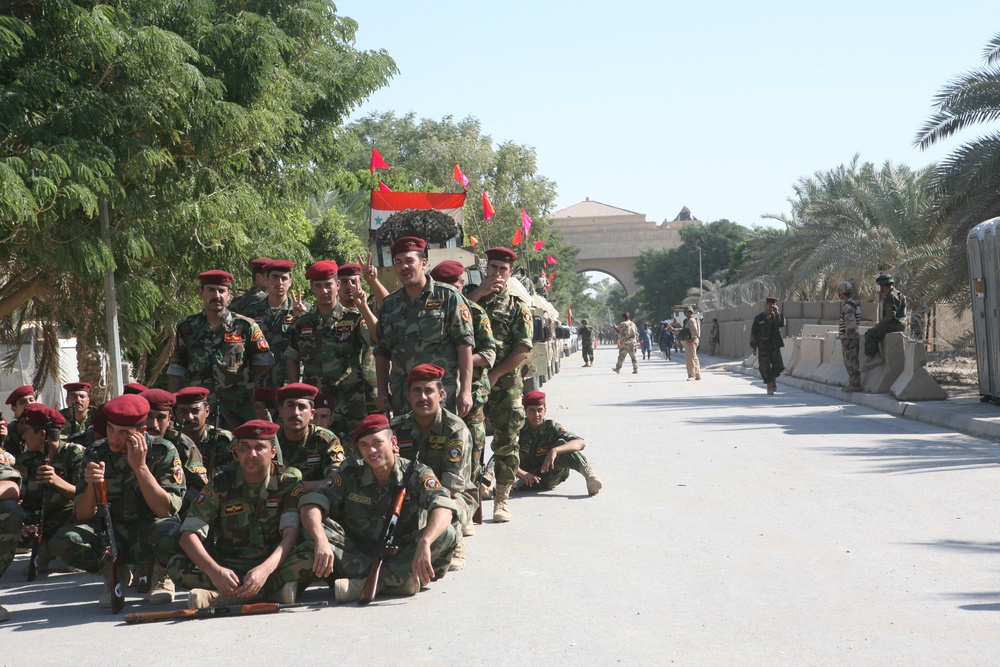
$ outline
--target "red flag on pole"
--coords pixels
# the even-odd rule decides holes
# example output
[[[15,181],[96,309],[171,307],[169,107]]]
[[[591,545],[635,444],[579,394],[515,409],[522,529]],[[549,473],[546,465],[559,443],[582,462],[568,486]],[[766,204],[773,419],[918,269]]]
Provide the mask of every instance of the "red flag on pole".
[[[512,245],[516,246],[520,245],[523,241],[522,234],[522,229],[518,228],[512,240]]]
[[[567,305],[567,326],[572,326],[572,310],[571,305]]]
[[[463,189],[467,190],[467,187],[469,183],[469,180],[462,171],[458,163],[456,163],[453,171],[453,175],[454,179],[462,185]]]
[[[379,191],[384,192],[394,192],[380,179],[378,182],[379,187]]]
[[[558,262],[550,253],[548,256],[547,254],[546,264],[549,265],[553,265],[558,264]]]
[[[544,241],[535,241],[534,244],[534,248],[535,252],[537,252],[543,247],[544,247],[545,243]]]
[[[470,234],[469,238],[470,246],[475,247],[479,242],[478,238],[475,236],[471,236]]]
[[[491,203],[486,191],[482,191],[482,203],[483,213],[485,221],[489,221],[495,214],[494,208]]]
[[[372,150],[372,154],[370,164],[370,172],[373,173],[375,169],[390,169],[389,165],[385,161],[377,149],[373,147]]]

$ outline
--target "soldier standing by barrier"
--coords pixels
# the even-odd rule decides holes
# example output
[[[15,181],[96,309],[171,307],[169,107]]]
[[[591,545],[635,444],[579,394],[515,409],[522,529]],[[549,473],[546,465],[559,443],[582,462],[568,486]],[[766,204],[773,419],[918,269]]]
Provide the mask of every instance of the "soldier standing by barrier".
[[[849,377],[848,385],[842,389],[846,392],[854,392],[862,390],[860,378],[859,361],[859,344],[860,307],[857,301],[853,300],[853,285],[849,282],[845,281],[838,284],[838,295],[842,302],[841,315],[838,330],[838,338],[842,341],[844,361]]]
[[[757,315],[752,323],[750,345],[752,349],[758,358],[759,372],[766,385],[768,394],[773,395],[776,390],[776,379],[784,369],[781,351],[783,345],[783,336],[781,330],[786,324],[784,317],[778,310],[777,297],[767,296],[765,310]]]
[[[881,274],[876,279],[882,298],[882,317],[876,325],[868,329],[865,334],[865,354],[869,359],[860,370],[866,372],[884,363],[884,358],[878,346],[887,333],[905,331],[906,307],[906,299],[899,291],[894,288],[894,279],[889,275]]]
[[[619,339],[619,352],[616,364],[613,368],[614,372],[620,373],[626,354],[629,356],[633,367],[633,374],[638,374],[638,365],[635,350],[638,340],[638,331],[635,325],[630,319],[630,314],[624,311],[621,316],[622,322],[615,328]]]

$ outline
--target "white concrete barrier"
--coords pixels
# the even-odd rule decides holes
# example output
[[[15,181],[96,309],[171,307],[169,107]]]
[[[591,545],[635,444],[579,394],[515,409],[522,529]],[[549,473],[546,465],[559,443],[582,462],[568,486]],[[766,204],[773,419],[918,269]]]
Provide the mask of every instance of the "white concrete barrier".
[[[784,338],[783,341],[784,345],[781,349],[782,359],[782,363],[786,370],[782,372],[786,374],[791,363],[794,345],[794,338]]]
[[[752,353],[743,361],[742,366],[749,368],[755,368],[757,365],[757,355]]]
[[[886,335],[883,339],[881,345],[881,351],[884,359],[884,363],[867,372],[862,372],[862,386],[865,392],[872,393],[888,393],[893,384],[903,371],[904,359],[904,337],[902,333],[894,332]],[[868,359],[864,354],[864,339],[862,335],[861,344],[861,362],[862,368]]]
[[[801,332],[801,336],[806,337],[823,337],[827,332],[832,331],[836,332],[839,327],[835,324],[821,324],[806,324],[802,326]]]
[[[791,374],[795,377],[807,379],[813,374],[822,362],[823,346],[823,339],[817,338],[800,338],[796,340],[799,349],[799,358]]]
[[[845,386],[850,379],[844,363],[842,342],[837,337],[838,333],[834,331],[825,333],[824,340],[824,360],[816,372],[816,381],[838,386]]]
[[[785,345],[782,349],[783,354],[782,357],[785,368],[784,373],[787,375],[792,375],[795,367],[800,359],[801,351],[800,343],[802,338],[785,338]],[[784,351],[789,350],[787,358],[784,353]]]
[[[907,341],[904,345],[904,362],[902,372],[890,387],[890,391],[897,399],[905,401],[930,400],[941,400],[947,397],[947,393],[926,370],[927,357],[925,344],[920,341]]]
[[[826,332],[821,337],[823,342],[820,362],[816,368],[812,371],[806,379],[816,382],[826,383],[826,377],[830,370],[831,365],[830,360],[836,340],[836,332]]]

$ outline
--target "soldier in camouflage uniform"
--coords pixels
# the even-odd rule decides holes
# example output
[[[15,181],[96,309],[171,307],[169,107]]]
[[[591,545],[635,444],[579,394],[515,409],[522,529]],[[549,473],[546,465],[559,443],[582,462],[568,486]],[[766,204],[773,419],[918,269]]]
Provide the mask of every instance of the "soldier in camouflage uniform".
[[[0,461],[0,578],[4,574],[14,557],[21,535],[24,513],[18,501],[21,477],[13,467]],[[4,607],[0,605],[0,623],[9,620],[10,614]]]
[[[479,505],[475,493],[476,485],[471,476],[471,454],[473,447],[471,434],[462,419],[443,408],[441,403],[445,395],[441,381],[445,370],[432,364],[422,364],[415,367],[407,377],[409,401],[412,411],[393,421],[393,431],[397,439],[399,456],[411,460],[418,456],[421,463],[430,467],[458,504],[459,511],[456,515],[456,529],[460,532],[450,570],[464,569],[466,554],[462,531],[472,524],[472,517]]]
[[[299,540],[298,500],[304,492],[299,471],[295,468],[284,468],[275,462],[273,440],[280,426],[263,420],[252,420],[236,428],[238,465],[226,469],[201,491],[181,525],[179,543],[183,552],[174,556],[167,565],[171,578],[178,584],[192,590],[187,603],[190,609],[204,608],[220,602],[220,593],[225,604],[242,604],[260,596],[284,603],[295,603],[298,571],[283,566]],[[214,543],[214,549],[205,547]]]
[[[493,336],[491,322],[484,309],[474,301],[465,299],[471,313],[475,339],[473,350],[473,405],[464,419],[473,440],[473,449],[471,457],[472,469],[470,479],[474,481],[479,480],[483,472],[482,468],[483,458],[486,443],[485,408],[491,389],[488,372],[496,360],[496,342]],[[465,284],[465,267],[458,261],[448,260],[440,263],[431,271],[431,277],[436,281],[452,284],[461,294]],[[472,529],[470,524],[465,527],[466,534]]]
[[[593,329],[590,327],[587,319],[582,319],[581,326],[577,329],[581,347],[581,352],[584,363],[583,367],[592,366],[594,357],[593,350]]]
[[[176,401],[175,416],[179,424],[183,426],[182,432],[199,449],[210,480],[215,471],[233,462],[232,450],[236,444],[231,432],[222,428],[217,429],[213,424],[209,424],[211,409],[208,402],[209,390],[203,387],[187,387],[174,394]]]
[[[519,435],[520,465],[518,472],[518,482],[514,488],[527,487],[534,490],[551,490],[568,478],[570,470],[575,470],[585,477],[589,496],[597,495],[603,485],[582,453],[586,442],[546,416],[546,395],[539,390],[526,393],[523,398],[526,414],[526,423]]]
[[[303,304],[300,293],[293,299],[289,292],[291,285],[291,272],[295,265],[291,260],[274,260],[267,266],[268,286],[266,298],[255,302],[244,308],[243,314],[254,321],[261,329],[274,356],[275,363],[267,373],[258,377],[255,386],[279,388],[286,383],[286,368],[282,356],[290,342],[293,325],[296,319],[309,310],[308,304]]]
[[[445,369],[443,384],[447,394],[446,409],[464,417],[472,407],[472,352],[474,341],[471,311],[454,287],[434,281],[427,273],[426,243],[417,237],[403,237],[392,245],[393,266],[403,287],[386,297],[382,304],[378,322],[375,351],[378,388],[378,408],[381,412],[389,407],[396,413],[406,411],[406,395],[405,378],[412,368],[421,363],[433,363]]]
[[[22,436],[24,427],[17,422],[26,406],[37,400],[33,386],[29,385],[24,385],[13,390],[6,400],[6,405],[11,406],[14,418],[10,423],[6,434],[4,434],[2,448],[13,457],[18,456],[23,449]]]
[[[349,434],[366,414],[365,383],[363,371],[363,354],[369,339],[369,330],[374,332],[377,322],[365,299],[363,291],[351,292],[352,302],[344,303],[337,298],[342,282],[338,277],[339,270],[335,262],[324,260],[311,265],[306,273],[316,300],[316,309],[297,318],[291,331],[290,342],[284,353],[287,380],[297,382],[301,376],[303,381],[319,388],[323,393],[334,397],[332,430],[338,434]]]
[[[638,342],[639,335],[636,326],[630,319],[630,314],[624,311],[621,315],[621,323],[615,327],[619,340],[619,352],[616,364],[613,368],[614,372],[619,374],[624,362],[625,356],[629,355],[633,368],[633,374],[638,374],[638,366],[636,354],[636,346]]]
[[[315,413],[313,419],[313,423],[317,426],[328,430],[332,430],[334,401],[332,397],[326,394],[318,393],[314,402],[314,407]],[[345,444],[342,439],[342,444]]]
[[[172,413],[177,401],[175,395],[161,389],[149,389],[140,394],[150,405],[150,410],[146,421],[147,433],[150,437],[166,439],[174,445],[180,457],[184,469],[186,490],[179,513],[183,516],[208,480],[207,470],[201,451],[192,440],[172,424]]]
[[[80,436],[90,427],[91,405],[90,393],[92,384],[85,382],[66,383],[63,387],[66,392],[66,401],[68,406],[60,411],[66,421],[61,433],[69,439],[73,439]]]
[[[274,421],[277,417],[277,389],[270,387],[259,387],[255,389],[254,395],[256,419],[261,419],[267,421]]]
[[[838,295],[842,302],[841,315],[838,330],[838,338],[842,341],[844,361],[849,377],[849,382],[842,390],[846,392],[862,391],[860,376],[859,363],[859,352],[860,342],[859,338],[860,314],[860,307],[857,301],[853,299],[853,285],[847,281],[838,284]]]
[[[78,486],[75,501],[76,524],[61,528],[49,543],[50,551],[65,563],[92,573],[98,572],[104,547],[99,532],[95,483],[105,481],[119,557],[119,581],[125,582],[129,580],[128,563],[142,565],[154,562],[158,565],[148,600],[155,605],[173,601],[174,584],[167,578],[164,567],[177,550],[180,524],[176,517],[186,489],[184,471],[176,449],[168,441],[147,435],[145,423],[149,412],[149,403],[138,395],[122,395],[103,405],[108,421],[108,438],[95,444],[88,452],[82,480]],[[110,573],[105,572],[105,587],[97,606],[108,608],[111,604]]]
[[[255,379],[265,374],[274,363],[274,356],[262,331],[253,320],[231,312],[226,307],[232,275],[223,271],[208,271],[199,275],[201,286],[199,293],[204,305],[203,311],[184,320],[176,326],[175,342],[167,373],[169,390],[174,393],[181,389],[186,379],[188,385],[206,387],[212,395],[210,400],[218,402],[223,427],[229,428],[254,418],[253,385]]]
[[[864,333],[865,354],[868,360],[859,371],[866,372],[885,362],[879,347],[882,340],[888,333],[905,331],[906,307],[906,298],[894,286],[893,276],[883,274],[878,276],[876,280],[882,299],[882,318]]]
[[[494,498],[493,522],[508,522],[511,517],[507,500],[515,479],[518,466],[517,436],[524,422],[525,415],[522,403],[522,379],[520,368],[530,352],[532,344],[532,318],[527,303],[506,288],[518,256],[508,248],[491,248],[485,252],[488,260],[486,280],[470,294],[470,298],[481,305],[489,317],[497,348],[497,361],[487,375],[492,388],[486,407],[487,414],[493,426],[493,439],[491,444],[493,452],[497,485]]]
[[[261,257],[249,261],[253,284],[249,290],[238,296],[233,298],[230,305],[230,310],[241,315],[245,315],[245,309],[267,297],[268,278],[267,267],[273,260]]]
[[[44,524],[41,528],[42,542],[39,546],[36,565],[39,573],[47,572],[51,556],[48,544],[57,531],[75,521],[73,502],[77,486],[82,478],[84,451],[82,446],[66,442],[60,431],[65,424],[65,419],[59,411],[36,402],[28,406],[21,415],[27,428],[24,434],[25,450],[18,456],[16,468],[24,481],[22,485],[22,504],[28,514],[25,521],[26,527],[31,534],[38,535],[38,523],[44,503]]]
[[[750,345],[754,353],[758,356],[759,372],[766,385],[768,394],[773,395],[776,390],[776,379],[784,369],[781,351],[783,345],[783,337],[781,329],[786,326],[785,319],[778,309],[777,297],[767,296],[765,311],[757,315],[752,323]]]
[[[318,392],[316,386],[300,383],[291,383],[277,391],[281,426],[277,439],[287,465],[300,471],[305,490],[312,491],[319,487],[334,469],[345,460],[345,452],[337,436],[331,431],[311,423],[314,415],[314,401]]]
[[[387,512],[405,478],[408,502],[404,502],[395,530],[395,543],[399,548],[398,554],[384,558],[377,592],[392,595],[414,595],[425,585],[447,572],[458,539],[454,524],[457,505],[429,467],[403,459],[393,452],[396,441],[383,414],[374,414],[365,418],[352,436],[361,458],[349,459],[325,486],[299,499],[300,517],[306,541],[296,550],[311,564],[311,576],[333,582],[336,601],[346,602],[358,599],[371,565],[371,561],[382,531]],[[421,530],[421,516],[426,511],[426,526]]]

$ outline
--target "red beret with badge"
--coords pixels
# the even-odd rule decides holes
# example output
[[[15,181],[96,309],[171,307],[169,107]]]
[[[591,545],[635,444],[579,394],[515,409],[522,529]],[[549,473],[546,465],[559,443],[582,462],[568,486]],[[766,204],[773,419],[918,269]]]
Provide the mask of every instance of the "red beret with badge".
[[[35,393],[34,387],[30,385],[23,385],[13,390],[8,397],[5,403],[12,406],[19,400],[25,396],[34,395]]]
[[[163,389],[154,388],[146,390],[138,395],[147,400],[152,410],[165,411],[171,411],[177,402],[175,395]]]
[[[196,386],[188,386],[174,393],[178,405],[189,405],[207,400],[211,392],[207,388]]]
[[[767,296],[766,298],[766,302],[771,303],[776,303],[778,300],[778,298],[774,296]]]
[[[277,390],[277,401],[279,404],[288,399],[304,399],[313,400],[318,392],[318,388],[312,385],[301,383],[292,383],[282,387]]]
[[[92,384],[85,382],[76,382],[63,385],[63,389],[68,392],[83,391],[90,392],[92,388]]]
[[[391,249],[391,256],[394,257],[400,253],[415,252],[426,253],[426,242],[418,237],[408,236],[399,239],[392,244]]]
[[[213,285],[216,286],[230,286],[234,278],[232,274],[222,270],[211,270],[199,274],[198,279],[203,286]]]
[[[123,386],[123,394],[140,394],[143,392],[148,390],[148,387],[139,383],[129,383]]]
[[[360,439],[377,432],[390,428],[389,422],[385,415],[380,413],[376,413],[367,416],[362,420],[356,428],[353,434],[353,442],[358,443]]]
[[[60,428],[65,425],[66,421],[65,417],[57,410],[50,408],[39,402],[35,402],[26,407],[21,416],[26,424],[37,427],[48,427],[50,420],[53,427]]]
[[[253,419],[242,424],[233,430],[233,435],[240,439],[246,439],[269,440],[276,436],[280,428],[280,424],[258,419]]]
[[[249,261],[251,269],[254,273],[261,273],[266,272],[266,267],[273,261],[269,258],[263,257],[259,257]]]
[[[465,271],[464,265],[460,262],[456,260],[445,260],[438,264],[431,272],[431,277],[436,281],[448,283],[454,283],[461,279]]]
[[[512,264],[518,260],[518,255],[511,249],[504,247],[495,247],[484,251],[488,260],[492,260],[506,262]]]
[[[266,272],[269,273],[273,272],[286,273],[290,272],[294,269],[295,265],[294,261],[288,260],[271,260],[266,266]]]
[[[338,274],[338,267],[337,263],[331,260],[320,260],[311,265],[306,271],[305,276],[308,280],[326,280]]]
[[[148,416],[150,405],[146,399],[139,395],[129,395],[115,397],[104,404],[104,412],[107,417],[108,423],[126,427],[140,426],[144,424]]]
[[[546,396],[545,392],[537,391],[532,391],[525,394],[522,399],[522,404],[526,406],[545,405]]]
[[[440,380],[444,377],[445,371],[443,368],[433,364],[426,363],[415,366],[407,375],[406,382],[410,383],[423,381]]]
[[[103,403],[94,410],[91,416],[91,425],[96,436],[100,438],[107,438],[107,416],[104,409]]]
[[[322,408],[333,409],[334,405],[334,401],[333,397],[323,393],[317,393],[315,400],[315,408]]]
[[[254,401],[257,402],[271,403],[273,404],[277,402],[277,389],[268,387],[264,388],[256,388],[254,392]]]
[[[339,267],[337,274],[339,278],[358,276],[362,275],[363,271],[362,267],[358,264],[351,263],[345,264]]]

